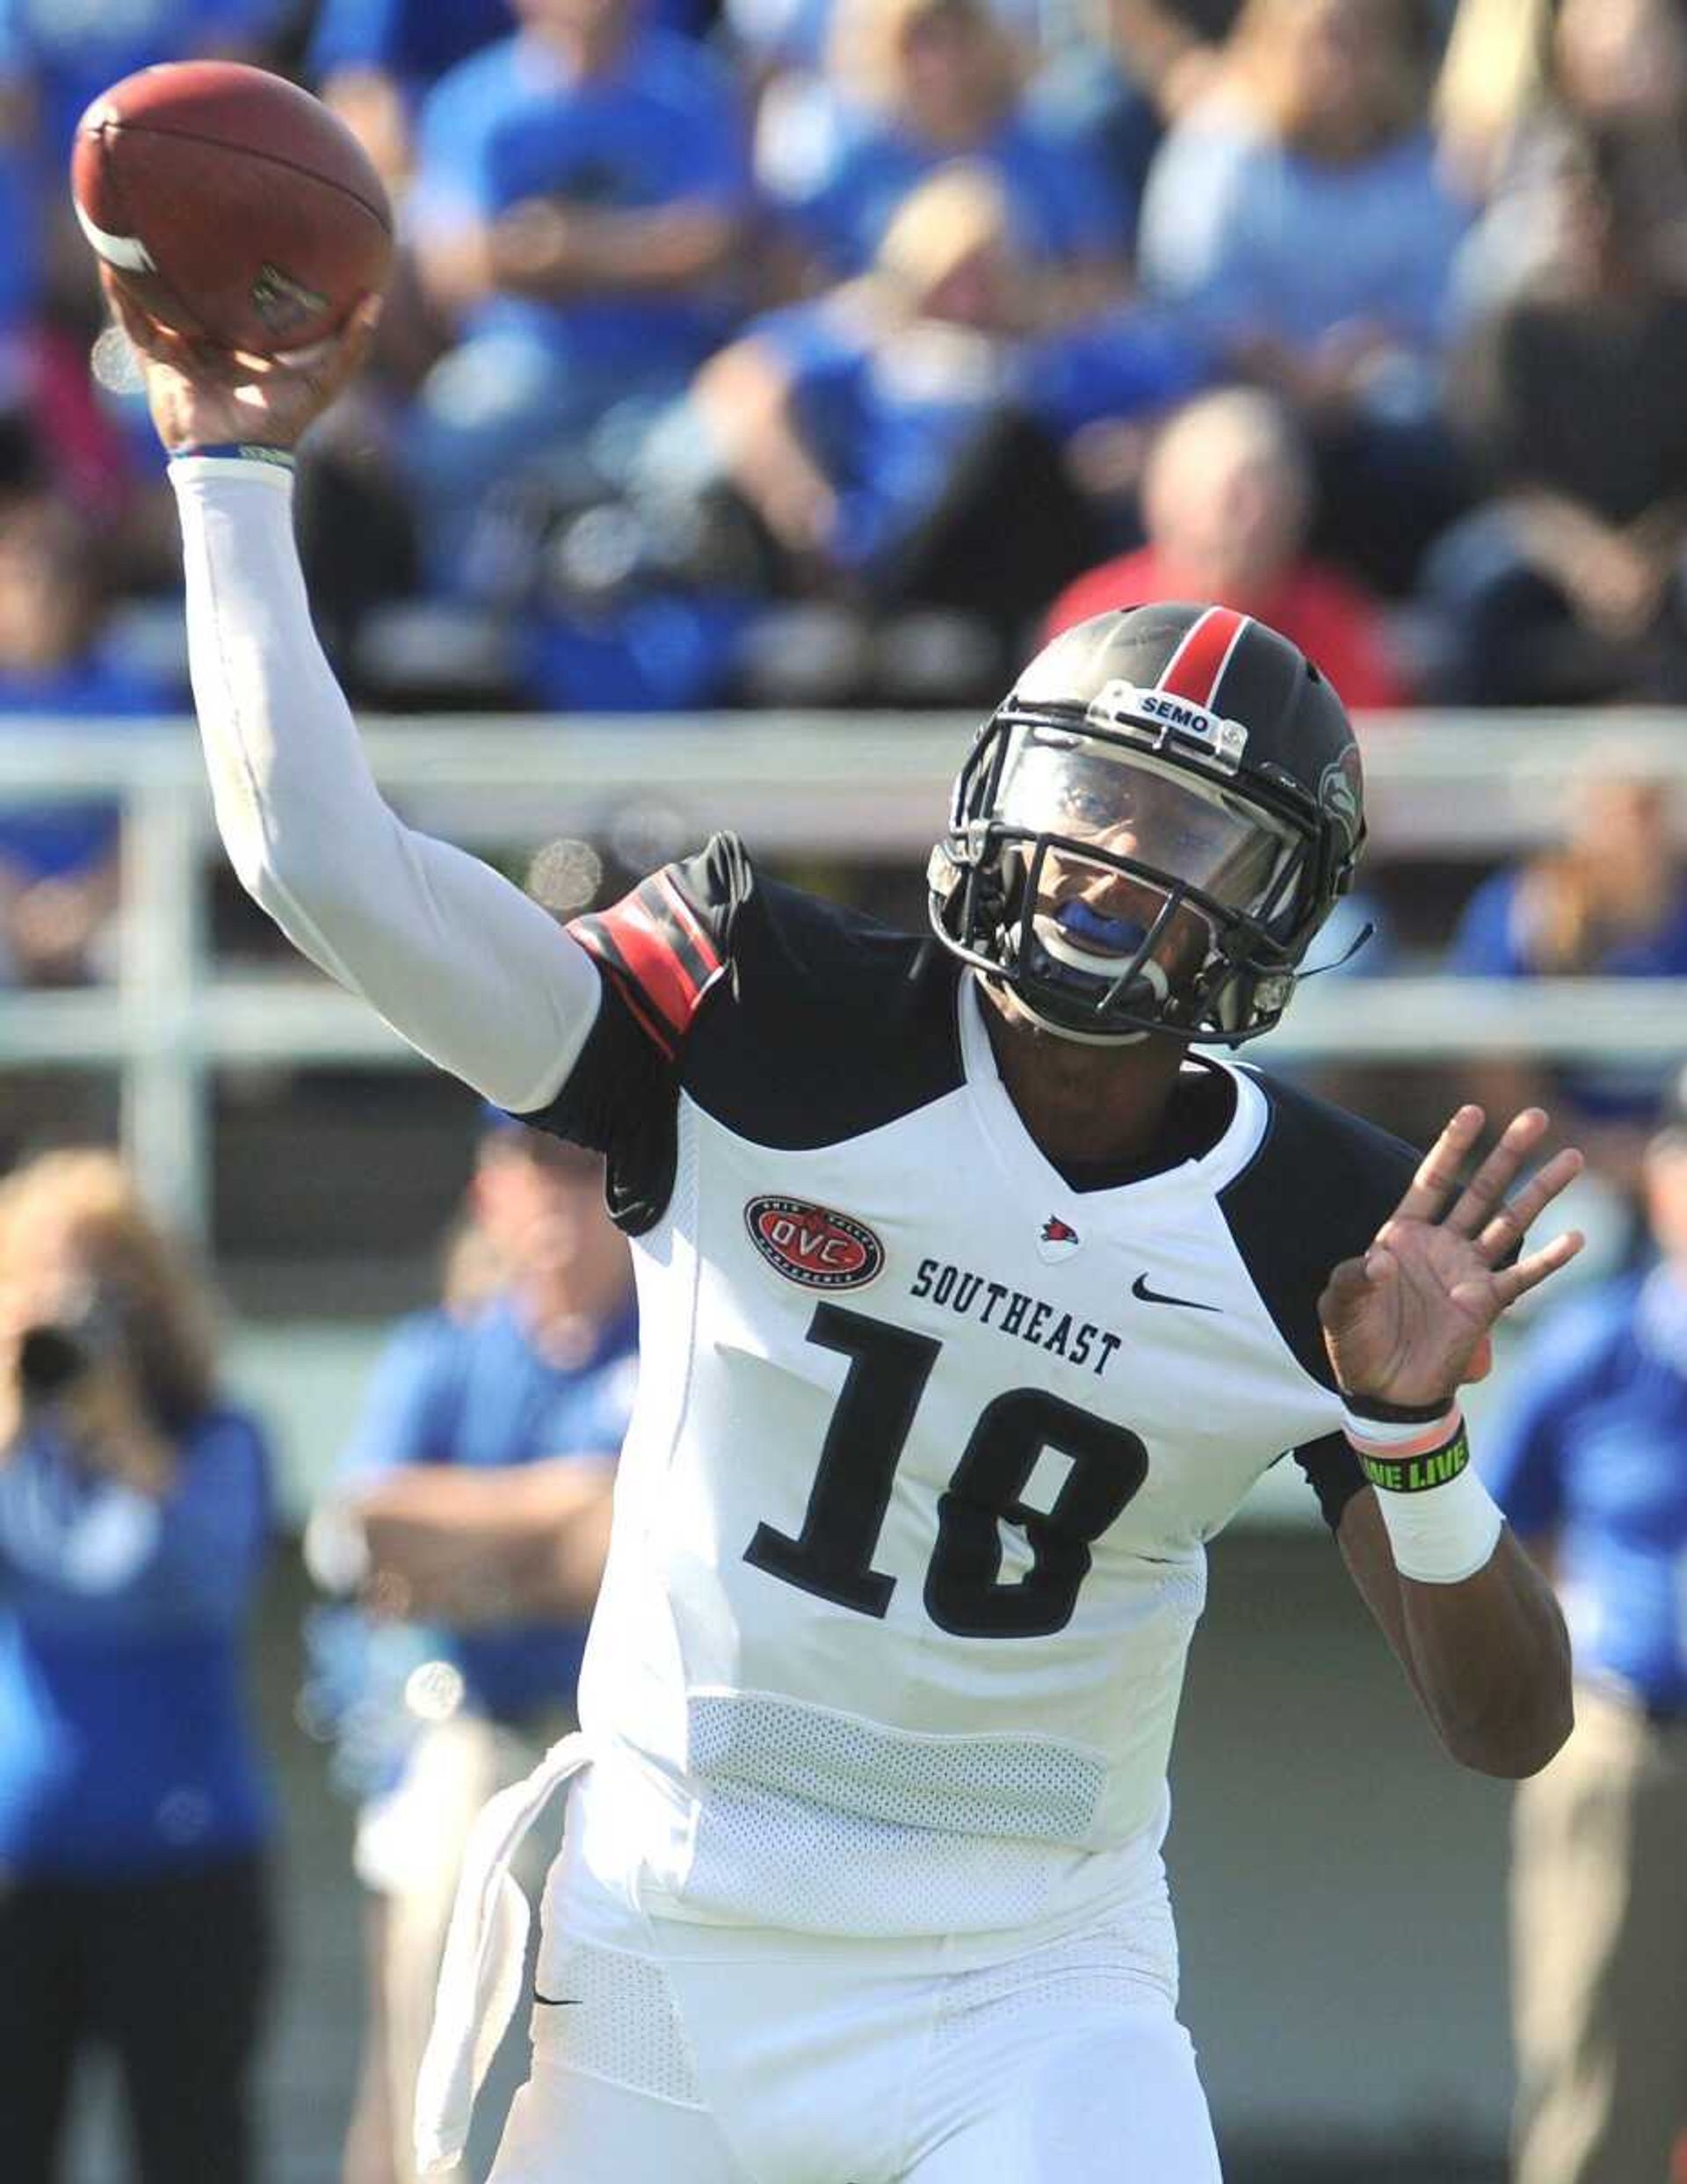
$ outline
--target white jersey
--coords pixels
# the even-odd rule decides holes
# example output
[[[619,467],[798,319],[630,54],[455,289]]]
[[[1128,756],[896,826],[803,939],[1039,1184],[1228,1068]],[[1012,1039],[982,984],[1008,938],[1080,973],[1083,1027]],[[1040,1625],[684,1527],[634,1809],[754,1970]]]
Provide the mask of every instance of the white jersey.
[[[543,1123],[608,1151],[612,1204],[635,1238],[641,1313],[641,1392],[619,1475],[612,1549],[582,1682],[582,1720],[605,1755],[581,1803],[588,1861],[618,1890],[664,1914],[875,1936],[1021,1926],[1127,1895],[1158,1857],[1169,1747],[1211,1538],[1279,1455],[1300,1451],[1332,1517],[1357,1481],[1316,1324],[1314,1300],[1332,1265],[1362,1248],[1402,1192],[1415,1157],[1365,1125],[1243,1070],[1192,1062],[1173,1102],[1170,1165],[1131,1179],[1063,1175],[1030,1138],[996,1073],[976,983],[938,944],[898,935],[756,876],[732,838],[573,928],[605,973],[605,1003],[583,1053]]]

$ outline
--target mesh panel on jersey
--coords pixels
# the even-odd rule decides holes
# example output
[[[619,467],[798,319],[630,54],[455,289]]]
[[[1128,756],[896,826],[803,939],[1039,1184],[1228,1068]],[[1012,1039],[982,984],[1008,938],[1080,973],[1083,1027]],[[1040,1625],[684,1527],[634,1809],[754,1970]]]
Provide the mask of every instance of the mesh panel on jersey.
[[[1079,2013],[1140,2007],[1149,1997],[1177,2006],[1178,1980],[1177,1939],[1169,1904],[1162,1897],[1104,1931],[1075,1934],[1003,1963],[959,1975],[948,1982],[931,2035],[934,2052],[981,2037],[1005,2021],[1042,2013],[1057,2031],[1069,2031]]]
[[[800,1794],[800,1802],[909,1828],[1076,1847],[1085,1842],[1106,1783],[1101,1757],[1075,1745],[999,1735],[938,1737],[891,1731],[860,1719],[761,1694],[694,1694],[688,1704],[691,1774],[711,1791],[718,1784]]]
[[[805,1932],[896,1936],[1029,1924],[1042,1914],[1061,1863],[1044,1844],[982,1839],[959,1844],[951,1833],[901,1826],[765,1791],[713,1790],[702,1808],[684,1895],[692,1906]]]
[[[642,1957],[571,1941],[545,1955],[537,1987],[553,2000],[535,2005],[531,2023],[533,2043],[566,2066],[679,2105],[700,2108],[705,2105],[676,1999],[661,1965]]]

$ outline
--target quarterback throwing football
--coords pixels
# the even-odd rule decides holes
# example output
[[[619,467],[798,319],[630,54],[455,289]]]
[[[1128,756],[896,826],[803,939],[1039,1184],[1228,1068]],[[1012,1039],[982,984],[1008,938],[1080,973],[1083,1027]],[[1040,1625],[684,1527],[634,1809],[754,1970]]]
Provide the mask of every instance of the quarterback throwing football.
[[[1176,1945],[1161,1858],[1168,1751],[1211,1537],[1279,1456],[1306,1469],[1355,1580],[1451,1754],[1499,1776],[1539,1769],[1568,1731],[1568,1647],[1554,1602],[1469,1467],[1456,1391],[1482,1370],[1497,1316],[1574,1256],[1575,1235],[1523,1252],[1523,1235],[1580,1165],[1562,1151],[1523,1181],[1547,1119],[1523,1113],[1461,1186],[1484,1117],[1461,1107],[1425,1159],[1342,1112],[1206,1052],[1270,1029],[1362,845],[1358,754],[1337,695],[1291,643],[1222,607],[1153,606],[1085,621],[1040,653],[975,740],[930,867],[931,936],[906,938],[767,880],[728,835],[567,929],[476,860],[406,828],[380,800],[311,626],[291,531],[287,448],[356,366],[371,315],[328,352],[230,379],[129,313],[182,508],[193,683],[221,832],[243,882],[300,947],[431,1056],[506,1109],[607,1155],[612,1210],[637,1246],[644,1367],[581,1694],[582,1731],[483,1814],[467,1858],[417,2110],[423,2159],[444,2165],[460,2150],[477,2073],[516,2001],[526,1919],[505,1868],[547,1796],[568,1780],[567,1837],[546,1890],[529,2083],[516,2099],[496,2184],[1207,2184],[1219,2163],[1177,1994]]]

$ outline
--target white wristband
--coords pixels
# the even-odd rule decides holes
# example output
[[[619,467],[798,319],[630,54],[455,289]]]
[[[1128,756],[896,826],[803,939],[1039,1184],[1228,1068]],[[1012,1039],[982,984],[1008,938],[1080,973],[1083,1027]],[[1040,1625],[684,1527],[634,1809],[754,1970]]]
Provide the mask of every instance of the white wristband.
[[[1374,1489],[1398,1571],[1421,1583],[1458,1584],[1484,1568],[1495,1551],[1504,1520],[1471,1464],[1462,1415],[1456,1403],[1439,1419],[1373,1419],[1346,1411],[1343,1427],[1362,1469]]]
[[[1456,1402],[1450,1404],[1444,1413],[1434,1419],[1385,1420],[1371,1418],[1343,1406],[1343,1427],[1347,1439],[1361,1452],[1392,1458],[1451,1440],[1461,1423],[1462,1412]]]
[[[1503,1525],[1502,1514],[1474,1469],[1467,1467],[1451,1481],[1424,1492],[1400,1493],[1378,1486],[1376,1495],[1397,1571],[1417,1582],[1446,1585],[1460,1583],[1488,1565],[1496,1548]]]

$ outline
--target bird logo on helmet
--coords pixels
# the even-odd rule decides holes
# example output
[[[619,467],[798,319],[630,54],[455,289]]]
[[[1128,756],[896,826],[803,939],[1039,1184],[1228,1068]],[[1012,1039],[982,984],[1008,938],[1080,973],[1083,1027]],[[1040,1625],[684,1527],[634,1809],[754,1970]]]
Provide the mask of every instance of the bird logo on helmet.
[[[1293,644],[1262,623],[1228,608],[1166,603],[1100,614],[1061,634],[1033,659],[976,738],[956,782],[949,824],[929,864],[930,918],[938,936],[963,961],[1010,990],[1018,1009],[1051,1031],[1075,1041],[1121,1045],[1158,1033],[1196,1042],[1236,1045],[1272,1027],[1287,1007],[1306,950],[1350,882],[1364,838],[1362,771],[1355,736],[1336,693]]]

